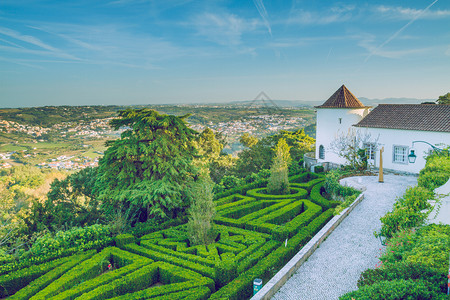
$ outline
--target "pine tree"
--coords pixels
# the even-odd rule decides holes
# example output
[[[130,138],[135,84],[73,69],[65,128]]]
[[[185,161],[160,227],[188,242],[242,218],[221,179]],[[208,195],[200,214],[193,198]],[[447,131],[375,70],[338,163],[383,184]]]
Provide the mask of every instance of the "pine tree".
[[[99,163],[98,174],[95,185],[96,191],[106,210],[113,212],[119,207],[128,208],[132,206],[139,210],[147,212],[147,216],[174,217],[183,206],[187,206],[188,199],[186,193],[187,187],[198,174],[198,170],[193,166],[192,161],[197,155],[194,143],[197,133],[188,127],[185,118],[189,115],[183,116],[163,115],[154,110],[145,108],[143,109],[130,109],[119,111],[119,118],[112,120],[110,124],[115,130],[126,128],[119,139],[107,143],[108,148],[104,156]]]
[[[212,190],[213,188],[213,184],[211,180],[208,176],[193,184],[191,188],[191,206],[189,209],[189,219],[187,227],[191,245],[206,245],[210,243],[214,240],[212,224],[215,213],[215,204],[213,200],[214,195]]]
[[[288,168],[291,161],[290,152],[290,146],[287,144],[285,139],[281,138],[278,142],[274,150],[275,152],[275,157],[272,164],[271,169],[271,173],[267,187],[268,193],[271,194],[289,194]]]

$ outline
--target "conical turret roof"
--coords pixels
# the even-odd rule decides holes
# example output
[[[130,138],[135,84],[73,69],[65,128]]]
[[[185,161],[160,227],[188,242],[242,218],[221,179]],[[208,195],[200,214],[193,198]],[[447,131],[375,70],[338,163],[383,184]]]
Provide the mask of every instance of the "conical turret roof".
[[[316,106],[316,108],[364,108],[365,106],[344,86],[346,85],[342,85],[326,102],[319,106]]]

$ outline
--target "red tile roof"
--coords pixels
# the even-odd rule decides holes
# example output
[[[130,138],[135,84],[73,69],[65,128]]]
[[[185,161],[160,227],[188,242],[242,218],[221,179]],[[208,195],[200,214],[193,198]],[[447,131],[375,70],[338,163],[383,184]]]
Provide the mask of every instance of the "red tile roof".
[[[316,108],[364,108],[365,106],[344,86],[346,85],[342,85],[326,102],[319,106],[316,106]]]
[[[424,131],[450,132],[450,105],[416,104],[380,104],[370,112],[367,116],[354,126],[359,127],[387,128],[392,129],[417,130]]]

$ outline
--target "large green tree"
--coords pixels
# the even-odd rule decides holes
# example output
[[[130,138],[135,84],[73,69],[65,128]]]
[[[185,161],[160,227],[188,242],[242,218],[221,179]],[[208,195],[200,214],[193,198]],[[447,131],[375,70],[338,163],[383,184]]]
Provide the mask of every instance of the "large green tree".
[[[288,131],[282,130],[278,133],[261,139],[251,147],[240,152],[238,161],[236,163],[235,174],[240,177],[244,177],[252,174],[264,169],[269,169],[271,166],[273,161],[274,155],[273,149],[281,138],[285,139],[286,143],[290,146],[290,153],[293,163],[300,163],[302,160],[305,153],[314,150],[315,139],[306,135],[303,129],[295,131]]]
[[[197,132],[189,128],[185,120],[188,115],[182,116],[177,116],[161,114],[154,110],[146,109],[130,109],[119,111],[119,118],[112,120],[110,124],[115,130],[127,129],[121,133],[121,138],[107,143],[108,148],[99,163],[98,177],[95,186],[100,199],[107,210],[115,210],[132,206],[146,214],[148,218],[153,216],[164,217],[175,217],[178,212],[188,205],[187,186],[197,175],[198,171],[192,163],[197,154],[194,142]]]
[[[437,104],[441,104],[450,105],[450,92],[444,95],[440,96],[439,97],[436,101]]]

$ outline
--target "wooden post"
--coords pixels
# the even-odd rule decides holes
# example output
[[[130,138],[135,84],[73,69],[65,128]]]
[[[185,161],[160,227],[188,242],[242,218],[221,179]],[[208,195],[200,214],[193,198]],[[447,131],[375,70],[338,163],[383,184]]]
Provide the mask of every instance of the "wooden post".
[[[382,153],[384,152],[384,148],[383,146],[380,150],[380,156],[379,173],[379,183],[383,183],[384,182],[383,173],[383,162]]]

